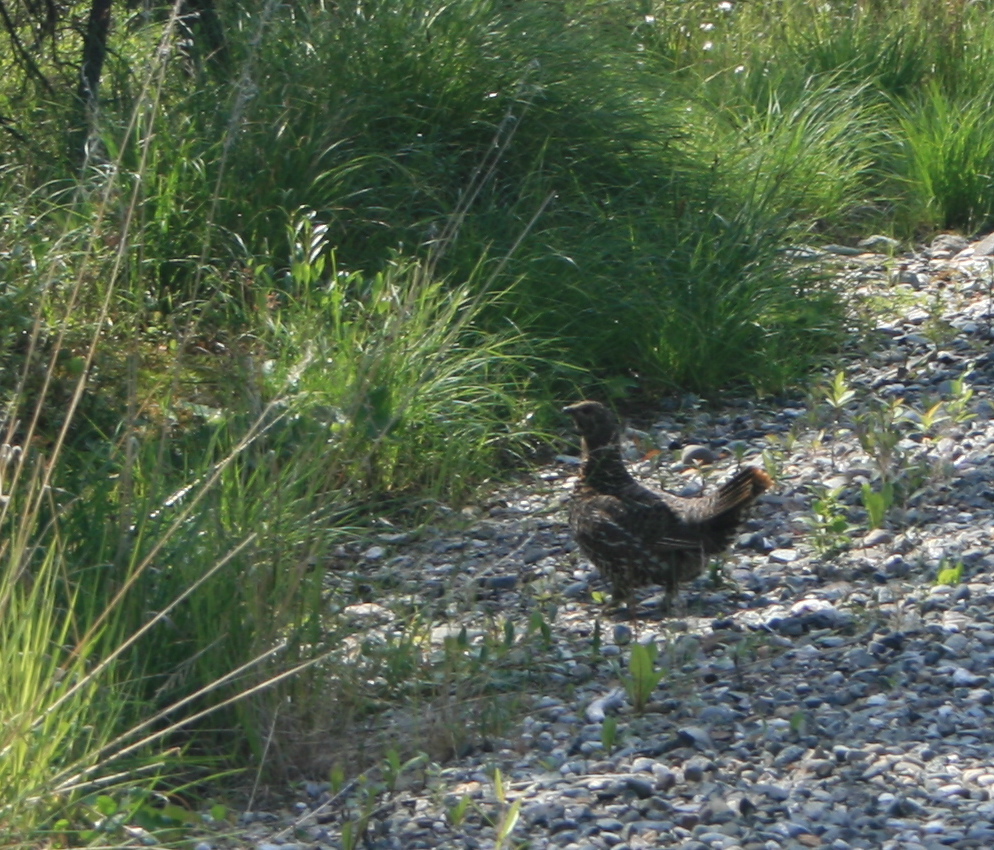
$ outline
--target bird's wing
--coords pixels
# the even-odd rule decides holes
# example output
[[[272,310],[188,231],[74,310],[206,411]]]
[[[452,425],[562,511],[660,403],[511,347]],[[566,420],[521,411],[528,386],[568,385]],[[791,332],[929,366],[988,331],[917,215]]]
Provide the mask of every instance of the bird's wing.
[[[679,518],[659,496],[645,488],[639,488],[645,491],[632,499],[609,495],[591,496],[584,500],[583,515],[588,532],[598,538],[606,547],[639,545],[657,552],[670,551],[684,551],[698,548],[700,544],[699,536]]]

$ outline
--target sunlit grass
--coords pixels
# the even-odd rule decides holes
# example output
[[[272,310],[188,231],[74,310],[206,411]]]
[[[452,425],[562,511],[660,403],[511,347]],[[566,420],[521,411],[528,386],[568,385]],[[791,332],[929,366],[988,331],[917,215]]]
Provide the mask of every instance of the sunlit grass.
[[[966,100],[953,98],[933,84],[914,103],[898,106],[899,133],[895,134],[895,170],[906,200],[902,213],[906,221],[919,227],[960,228],[970,232],[994,220],[994,116],[990,94]]]

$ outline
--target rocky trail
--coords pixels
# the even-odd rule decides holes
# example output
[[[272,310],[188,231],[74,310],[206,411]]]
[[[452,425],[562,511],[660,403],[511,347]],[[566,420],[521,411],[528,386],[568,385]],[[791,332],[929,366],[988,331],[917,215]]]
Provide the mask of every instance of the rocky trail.
[[[732,549],[710,575],[682,588],[678,610],[661,616],[653,592],[642,593],[637,624],[616,616],[599,600],[606,587],[569,539],[564,510],[577,460],[565,455],[426,537],[386,534],[357,553],[360,569],[330,577],[378,589],[346,610],[363,637],[395,642],[411,626],[396,612],[412,605],[438,657],[450,653],[451,701],[425,703],[379,721],[416,748],[431,735],[451,742],[449,757],[373,770],[370,780],[333,788],[326,772],[301,785],[285,809],[243,813],[234,832],[204,835],[197,850],[219,847],[274,848],[484,848],[792,850],[796,848],[994,848],[994,436],[991,238],[975,243],[944,235],[920,253],[890,256],[884,239],[804,254],[825,264],[858,303],[861,326],[838,376],[827,375],[806,399],[774,404],[725,398],[722,408],[684,397],[626,436],[626,454],[640,480],[687,496],[716,485],[743,463],[763,466],[778,482],[757,504]]]

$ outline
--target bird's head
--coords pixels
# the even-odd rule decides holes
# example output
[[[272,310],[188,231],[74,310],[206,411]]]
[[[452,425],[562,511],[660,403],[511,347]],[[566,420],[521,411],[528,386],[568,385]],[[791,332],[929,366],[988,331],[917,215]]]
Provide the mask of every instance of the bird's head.
[[[592,451],[601,447],[614,444],[617,439],[617,423],[613,414],[601,403],[594,401],[582,401],[565,407],[562,411],[572,416],[588,451]]]

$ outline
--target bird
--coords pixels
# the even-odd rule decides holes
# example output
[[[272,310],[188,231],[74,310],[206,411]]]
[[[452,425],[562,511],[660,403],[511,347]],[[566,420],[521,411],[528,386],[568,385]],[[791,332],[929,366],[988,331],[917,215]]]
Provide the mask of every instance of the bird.
[[[670,606],[680,583],[698,577],[711,557],[727,548],[748,507],[774,483],[763,469],[744,467],[710,494],[689,498],[644,487],[630,474],[622,459],[618,420],[602,403],[586,400],[565,407],[562,411],[572,417],[582,440],[582,467],[569,504],[569,524],[581,552],[611,584],[614,604],[626,603],[630,617],[635,618],[634,590],[653,583],[665,587],[664,607]]]

